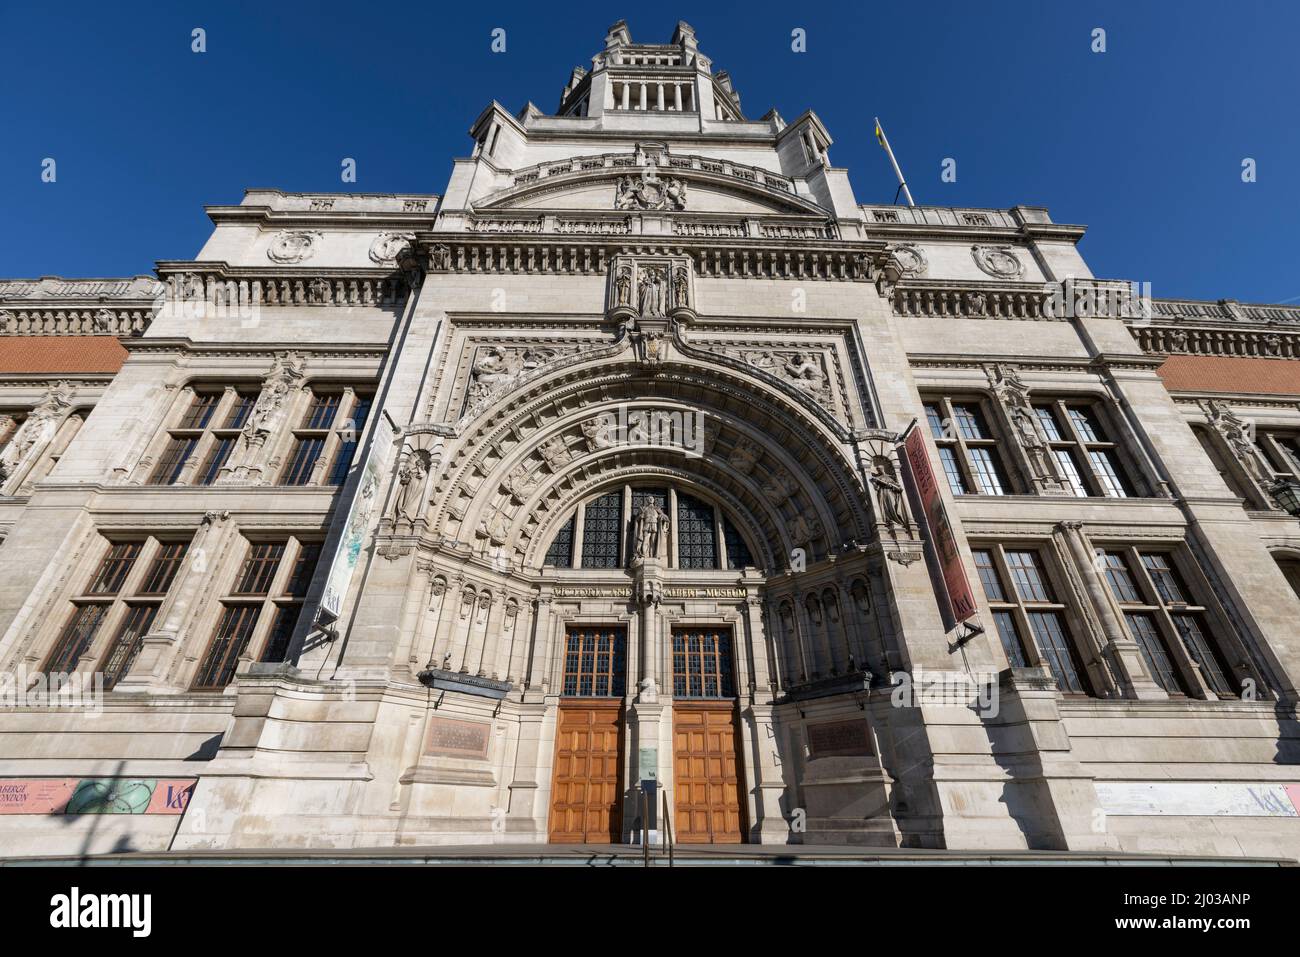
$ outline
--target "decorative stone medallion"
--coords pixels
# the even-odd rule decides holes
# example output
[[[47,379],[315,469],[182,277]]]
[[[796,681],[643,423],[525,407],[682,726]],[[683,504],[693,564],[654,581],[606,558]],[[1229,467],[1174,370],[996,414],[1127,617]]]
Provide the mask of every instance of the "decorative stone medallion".
[[[383,232],[374,239],[369,249],[369,258],[378,265],[390,265],[395,263],[400,253],[414,241],[414,234]]]
[[[994,246],[972,245],[971,252],[975,263],[985,273],[998,279],[1018,279],[1024,274],[1024,265],[1010,246]]]
[[[267,254],[272,261],[282,264],[295,264],[310,258],[315,252],[321,233],[312,231],[281,231],[273,240]]]
[[[928,267],[928,261],[923,250],[913,243],[894,245],[890,250],[901,268],[903,277],[917,277],[923,275]]]

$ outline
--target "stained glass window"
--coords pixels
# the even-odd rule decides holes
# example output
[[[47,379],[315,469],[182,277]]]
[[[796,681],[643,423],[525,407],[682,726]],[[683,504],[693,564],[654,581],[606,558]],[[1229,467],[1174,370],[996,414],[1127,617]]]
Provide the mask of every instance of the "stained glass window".
[[[606,494],[587,504],[584,519],[584,529],[582,547],[582,566],[586,568],[620,568],[621,548],[623,533],[622,508],[623,493],[620,489]]]
[[[709,504],[679,492],[677,496],[678,528],[678,565],[684,569],[712,569],[718,566],[713,507]]]
[[[575,517],[571,516],[559,530],[548,549],[543,564],[560,568],[568,568],[572,566]]]

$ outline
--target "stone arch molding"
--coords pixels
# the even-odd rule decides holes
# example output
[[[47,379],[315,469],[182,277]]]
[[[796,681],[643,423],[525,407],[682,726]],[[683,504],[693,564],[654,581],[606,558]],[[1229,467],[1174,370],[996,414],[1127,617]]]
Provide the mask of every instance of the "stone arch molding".
[[[706,361],[683,355],[650,366],[623,342],[556,365],[451,430],[446,464],[432,493],[428,526],[504,571],[537,570],[551,538],[579,501],[616,482],[658,477],[695,490],[723,506],[740,527],[759,559],[771,573],[785,566],[793,548],[804,548],[809,562],[827,557],[849,541],[866,542],[874,535],[869,500],[854,466],[848,431],[828,416],[818,415],[756,370],[709,352]]]
[[[707,169],[669,165],[666,153],[655,157],[653,164],[644,158],[639,162],[589,167],[592,157],[578,156],[545,164],[551,168],[569,166],[572,171],[534,177],[526,173],[516,177],[515,184],[482,197],[472,205],[475,212],[499,212],[514,209],[548,194],[557,196],[598,186],[611,185],[615,196],[624,196],[629,178],[637,181],[653,166],[652,176],[684,185],[683,199],[665,204],[664,209],[674,212],[711,211],[694,203],[689,198],[692,191],[726,193],[745,199],[755,205],[755,212],[765,211],[774,214],[790,214],[826,217],[828,211],[815,203],[790,191],[776,188],[757,181]],[[611,205],[611,210],[636,211],[643,207],[635,203]],[[708,161],[713,165],[722,166],[722,161]],[[555,207],[557,203],[547,202],[547,208]]]

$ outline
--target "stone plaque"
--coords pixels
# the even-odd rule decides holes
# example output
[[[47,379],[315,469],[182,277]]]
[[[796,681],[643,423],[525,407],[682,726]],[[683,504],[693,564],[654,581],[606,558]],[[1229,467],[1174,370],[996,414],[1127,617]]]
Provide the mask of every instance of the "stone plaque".
[[[807,726],[807,739],[812,758],[835,756],[873,755],[867,725],[864,721],[851,720],[838,722],[811,725]]]
[[[425,754],[486,760],[488,754],[491,724],[435,717],[430,719],[425,748]]]

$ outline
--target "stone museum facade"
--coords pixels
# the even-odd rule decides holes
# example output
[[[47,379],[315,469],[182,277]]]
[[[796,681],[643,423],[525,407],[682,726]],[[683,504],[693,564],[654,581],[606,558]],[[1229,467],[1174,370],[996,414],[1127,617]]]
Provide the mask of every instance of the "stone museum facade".
[[[684,22],[666,43],[635,43],[620,21],[587,67],[573,69],[554,112],[488,105],[440,195],[247,191],[240,205],[207,207],[214,231],[194,260],[160,261],[150,277],[0,280],[0,855],[63,854],[132,849],[362,848],[458,844],[625,843],[670,833],[679,842],[1300,857],[1300,307],[1151,298],[1127,281],[1095,278],[1077,249],[1085,227],[1055,223],[1043,208],[969,209],[859,204],[817,114],[746,116],[730,75],[714,67]]]

